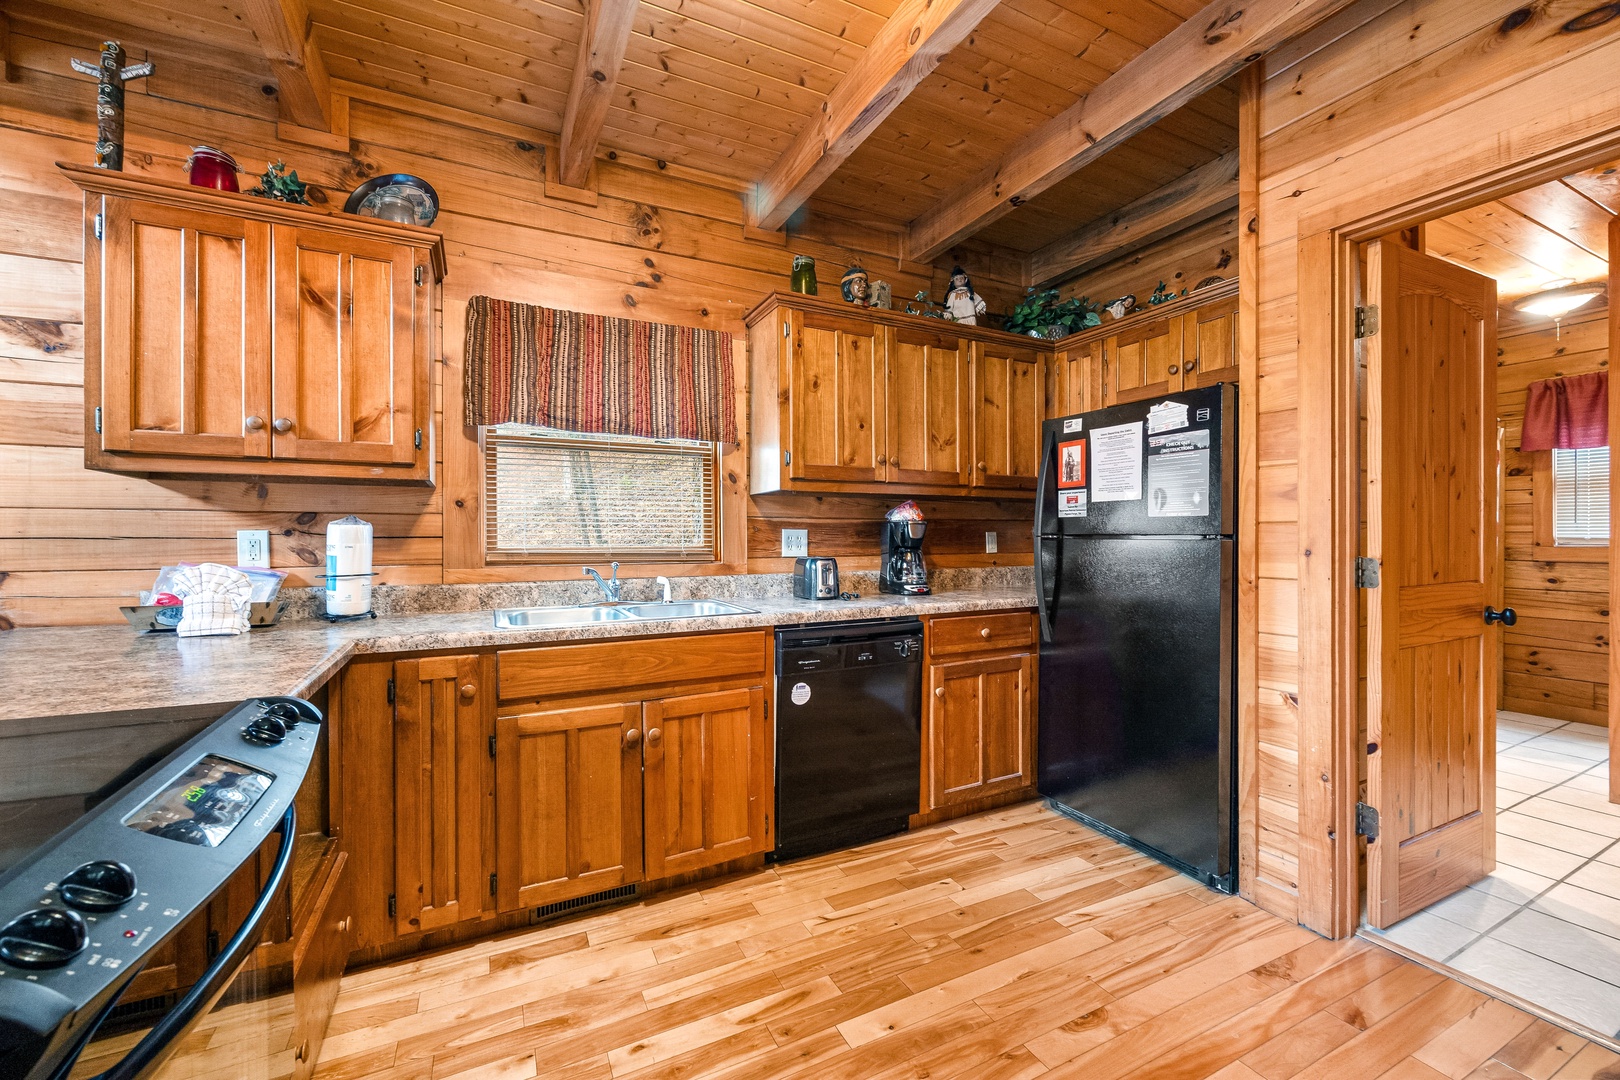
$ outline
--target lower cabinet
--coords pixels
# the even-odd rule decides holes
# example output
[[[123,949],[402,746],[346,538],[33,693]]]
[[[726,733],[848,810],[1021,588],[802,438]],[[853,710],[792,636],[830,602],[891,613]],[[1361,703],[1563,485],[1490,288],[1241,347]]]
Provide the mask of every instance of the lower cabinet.
[[[1030,788],[1034,783],[1034,663],[1032,615],[1022,613],[967,617],[935,617],[929,627],[929,661],[925,684],[924,811],[940,810]]]

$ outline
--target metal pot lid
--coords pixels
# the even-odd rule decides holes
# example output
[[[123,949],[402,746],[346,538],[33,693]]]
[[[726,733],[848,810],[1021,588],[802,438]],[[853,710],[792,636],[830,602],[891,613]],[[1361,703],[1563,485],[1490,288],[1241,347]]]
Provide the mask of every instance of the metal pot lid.
[[[364,216],[374,216],[377,205],[386,197],[401,198],[411,203],[415,211],[417,224],[424,227],[431,225],[437,216],[439,204],[436,192],[425,180],[410,174],[384,174],[366,181],[353,191],[344,205],[344,212]]]

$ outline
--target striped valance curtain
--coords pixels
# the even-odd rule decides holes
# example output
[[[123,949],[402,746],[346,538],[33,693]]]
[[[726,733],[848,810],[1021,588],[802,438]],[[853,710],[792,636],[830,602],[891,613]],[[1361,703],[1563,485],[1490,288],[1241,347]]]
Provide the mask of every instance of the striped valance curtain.
[[[466,425],[477,426],[516,423],[581,432],[737,443],[732,338],[729,333],[575,312],[477,296],[468,303],[464,387]]]

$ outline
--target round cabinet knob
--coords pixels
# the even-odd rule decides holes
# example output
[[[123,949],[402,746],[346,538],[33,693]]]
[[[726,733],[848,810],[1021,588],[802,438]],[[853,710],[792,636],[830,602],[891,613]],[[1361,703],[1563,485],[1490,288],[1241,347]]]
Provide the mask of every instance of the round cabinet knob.
[[[337,928],[339,933],[347,933],[350,929],[352,925],[352,916],[345,916],[338,924]]]
[[[981,472],[985,471],[985,462],[979,461],[977,464],[977,469]]]
[[[281,417],[275,419],[272,426],[277,433],[289,433],[293,428],[295,423],[289,418]]]
[[[295,1060],[300,1061],[306,1060],[308,1051],[308,1040],[304,1040],[295,1051]]]
[[[459,694],[462,700],[470,701],[475,697],[477,690],[473,683],[462,684],[459,688]]]
[[[982,627],[979,632],[981,638],[988,640],[991,636],[991,631],[989,627]]]
[[[887,465],[887,457],[883,455],[880,455],[877,460],[877,464],[882,465]]]
[[[626,749],[633,749],[641,743],[642,737],[642,733],[640,729],[633,729],[626,731],[623,738],[623,744]]]
[[[662,733],[660,728],[650,728],[646,733],[647,746],[656,747],[661,744]]]
[[[264,419],[256,415],[245,417],[244,426],[248,431],[259,431],[264,429],[265,425]]]
[[[266,746],[278,745],[285,740],[288,732],[287,725],[279,718],[269,715],[262,715],[249,723],[243,731],[244,739],[257,745]]]
[[[1174,364],[1170,364],[1168,368],[1168,372],[1170,375],[1174,375],[1178,373],[1179,369],[1178,365]]]
[[[944,698],[945,690],[944,686],[935,687],[934,693],[936,697]]]
[[[1191,374],[1194,370],[1197,363],[1197,359],[1191,359],[1186,362],[1184,366],[1184,371]]]
[[[109,859],[82,864],[63,879],[59,887],[59,894],[64,902],[74,909],[93,912],[113,911],[129,902],[136,894],[136,877],[130,866]]]
[[[63,966],[84,950],[88,939],[88,931],[84,918],[75,911],[51,908],[29,911],[14,919],[0,930],[0,959],[13,966],[30,969],[43,969]]]
[[[896,468],[901,468],[901,462],[899,458],[894,458],[890,460],[889,464]]]

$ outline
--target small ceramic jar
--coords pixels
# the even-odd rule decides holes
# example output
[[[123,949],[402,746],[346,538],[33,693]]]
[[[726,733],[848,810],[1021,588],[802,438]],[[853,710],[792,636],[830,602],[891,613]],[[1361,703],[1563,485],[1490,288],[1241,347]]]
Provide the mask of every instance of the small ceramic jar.
[[[238,165],[228,153],[205,146],[196,146],[185,163],[190,183],[195,186],[206,187],[223,191],[236,192],[240,190],[237,179]]]

